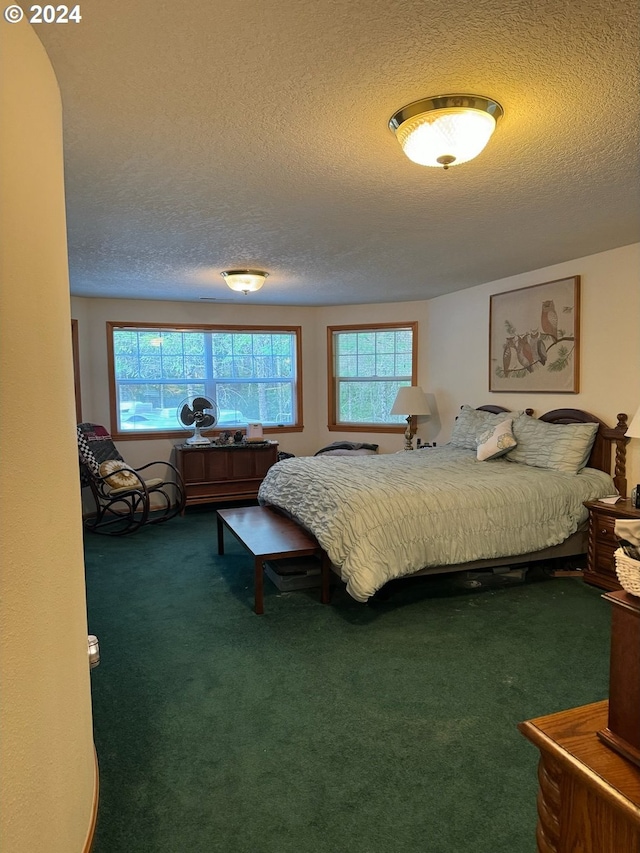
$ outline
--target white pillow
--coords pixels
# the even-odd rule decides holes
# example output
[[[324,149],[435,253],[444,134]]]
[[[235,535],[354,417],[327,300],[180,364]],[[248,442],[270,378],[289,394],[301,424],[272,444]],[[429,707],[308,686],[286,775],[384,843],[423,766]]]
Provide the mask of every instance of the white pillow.
[[[513,420],[510,418],[492,427],[488,428],[478,437],[477,444],[477,459],[481,461],[488,461],[499,457],[505,454],[514,448],[517,443],[512,430]]]
[[[106,478],[106,482],[112,489],[132,488],[134,489],[141,488],[141,480],[129,465],[119,460],[108,460],[100,464],[99,471],[99,475]]]

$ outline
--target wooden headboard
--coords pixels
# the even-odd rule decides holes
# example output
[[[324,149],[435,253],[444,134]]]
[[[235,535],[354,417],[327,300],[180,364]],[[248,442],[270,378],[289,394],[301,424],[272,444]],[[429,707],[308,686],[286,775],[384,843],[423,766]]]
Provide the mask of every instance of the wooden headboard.
[[[618,421],[615,427],[611,428],[597,417],[583,410],[566,408],[553,410],[540,416],[539,420],[556,424],[597,423],[599,427],[587,465],[611,474],[613,468],[613,479],[618,491],[623,497],[627,497],[626,462],[626,445],[628,440],[625,435],[627,428],[627,414],[621,413],[617,415]],[[493,404],[476,407],[480,410],[497,414],[511,410]],[[525,409],[526,414],[533,415],[533,409]]]
[[[599,427],[587,465],[611,474],[613,469],[613,479],[618,491],[623,497],[627,497],[626,462],[626,445],[628,440],[625,435],[627,428],[627,413],[621,413],[617,415],[618,422],[615,427],[611,428],[597,417],[585,411],[577,409],[556,409],[540,416],[539,420],[551,423],[564,424],[589,423],[597,423]]]
[[[483,405],[477,407],[476,406],[477,410],[491,412],[489,413],[499,414],[505,412],[510,412],[514,410],[495,405]],[[533,416],[534,410],[530,408],[524,409],[524,413],[530,416]]]

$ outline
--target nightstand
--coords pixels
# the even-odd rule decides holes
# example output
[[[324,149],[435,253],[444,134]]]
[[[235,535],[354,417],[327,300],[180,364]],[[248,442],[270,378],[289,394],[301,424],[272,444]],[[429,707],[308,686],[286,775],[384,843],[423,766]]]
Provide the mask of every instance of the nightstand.
[[[619,500],[616,504],[605,504],[598,501],[589,501],[584,503],[589,511],[589,530],[587,566],[584,573],[584,581],[609,591],[621,589],[615,570],[614,552],[619,547],[614,531],[615,523],[617,519],[627,518],[640,520],[640,510],[633,507],[630,499]]]

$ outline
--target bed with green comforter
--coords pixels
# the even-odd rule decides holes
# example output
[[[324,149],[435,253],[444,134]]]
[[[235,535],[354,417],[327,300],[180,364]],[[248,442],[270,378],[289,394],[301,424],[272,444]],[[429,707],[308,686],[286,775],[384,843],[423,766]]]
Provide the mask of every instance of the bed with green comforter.
[[[294,457],[275,464],[266,475],[258,496],[261,503],[279,508],[313,533],[357,601],[365,601],[387,582],[430,567],[459,566],[470,562],[533,553],[563,543],[585,523],[588,514],[583,503],[617,492],[610,474],[585,466],[593,440],[593,432],[580,458],[571,458],[571,447],[562,448],[564,435],[552,432],[568,428],[544,423],[520,413],[508,413],[518,440],[517,447],[502,457],[480,462],[477,451],[469,446],[463,411],[461,427],[453,437],[454,444],[387,455],[356,457]],[[546,443],[549,453],[541,459],[540,448]],[[491,424],[507,416],[501,413]],[[476,423],[469,434],[478,433]]]
[[[474,449],[448,445],[441,447],[377,456],[353,457],[296,457],[283,460],[271,468],[260,487],[259,502],[280,508],[314,534],[339,572],[353,598],[363,603],[387,582],[429,567],[458,565],[477,560],[523,555],[557,545],[573,534],[588,516],[583,503],[616,492],[612,478],[602,471],[584,466],[578,474],[516,462],[504,457],[480,462]]]

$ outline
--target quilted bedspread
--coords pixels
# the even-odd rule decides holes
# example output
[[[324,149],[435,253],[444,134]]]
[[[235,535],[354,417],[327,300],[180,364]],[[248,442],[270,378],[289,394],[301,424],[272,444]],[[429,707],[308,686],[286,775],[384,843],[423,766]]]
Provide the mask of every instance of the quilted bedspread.
[[[474,452],[446,446],[395,454],[359,457],[295,457],[279,462],[268,471],[259,491],[260,503],[279,506],[314,534],[338,569],[352,598],[364,602],[388,581],[424,568],[533,552],[563,542],[588,517],[583,502],[616,492],[611,477],[589,467],[576,475],[500,460],[479,463]]]

